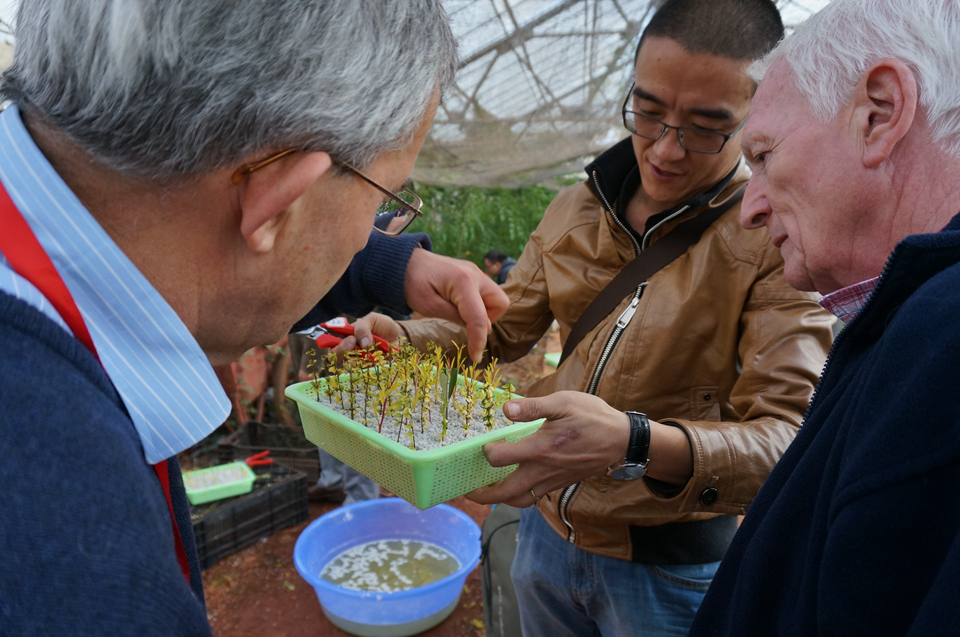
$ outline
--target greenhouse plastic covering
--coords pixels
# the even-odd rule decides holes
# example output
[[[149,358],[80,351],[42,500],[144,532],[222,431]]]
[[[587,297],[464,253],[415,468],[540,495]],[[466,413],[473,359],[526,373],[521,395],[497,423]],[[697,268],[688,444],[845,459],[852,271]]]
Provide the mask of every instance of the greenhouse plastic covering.
[[[512,187],[540,183],[558,175],[579,171],[588,159],[627,135],[620,120],[620,109],[632,78],[633,56],[640,33],[662,0],[446,0],[445,4],[460,46],[461,61],[455,87],[447,92],[416,165],[413,179],[432,184]],[[826,4],[826,0],[782,0],[778,2],[788,31]]]
[[[444,0],[460,49],[460,65],[455,86],[447,92],[416,165],[413,179],[429,184],[515,187],[547,182],[556,176],[578,171],[596,154],[627,135],[620,121],[620,108],[631,80],[633,56],[640,32],[663,0]],[[830,0],[777,0],[788,31],[822,7]],[[1,21],[11,22],[13,15],[0,15],[0,70],[9,62],[10,27]]]

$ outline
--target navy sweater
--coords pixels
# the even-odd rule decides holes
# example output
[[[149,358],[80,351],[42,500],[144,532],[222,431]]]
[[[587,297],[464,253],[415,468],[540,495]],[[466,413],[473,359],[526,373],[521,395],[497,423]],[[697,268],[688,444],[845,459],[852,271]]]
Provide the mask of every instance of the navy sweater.
[[[170,513],[156,473],[145,461],[140,440],[121,400],[96,358],[82,345],[36,309],[0,291],[0,635],[87,635],[101,637],[210,635],[188,505],[176,458],[169,460],[171,498],[191,567],[191,585],[186,584],[176,559]],[[417,244],[430,249],[427,235],[410,234],[394,239],[372,235],[367,248],[357,255],[344,277],[309,316],[315,323],[345,312],[364,313],[378,303],[404,309],[403,278],[410,255]]]
[[[209,635],[199,569],[186,499],[176,460],[171,461],[171,494],[194,578],[188,587],[176,561],[170,515],[157,475],[144,459],[139,437],[115,390],[96,359],[86,348],[36,309],[0,291],[0,523],[0,635]]]
[[[800,432],[759,493],[727,553],[695,620],[691,635],[767,636],[780,635],[894,636],[960,635],[960,400],[960,215],[941,233],[908,237],[895,249],[867,307],[839,334]]]

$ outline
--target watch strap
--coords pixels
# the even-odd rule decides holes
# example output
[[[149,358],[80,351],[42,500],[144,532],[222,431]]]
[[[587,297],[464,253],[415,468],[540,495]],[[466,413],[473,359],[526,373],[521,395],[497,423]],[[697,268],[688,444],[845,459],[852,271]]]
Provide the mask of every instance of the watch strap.
[[[643,477],[646,473],[651,432],[649,421],[644,413],[626,411],[630,424],[630,433],[627,451],[625,457],[618,463],[608,468],[606,476],[619,480],[632,480]]]
[[[649,421],[646,415],[640,412],[628,411],[626,413],[630,421],[630,435],[628,448],[624,460],[625,462],[644,466],[648,463],[648,457],[651,435],[651,429]]]

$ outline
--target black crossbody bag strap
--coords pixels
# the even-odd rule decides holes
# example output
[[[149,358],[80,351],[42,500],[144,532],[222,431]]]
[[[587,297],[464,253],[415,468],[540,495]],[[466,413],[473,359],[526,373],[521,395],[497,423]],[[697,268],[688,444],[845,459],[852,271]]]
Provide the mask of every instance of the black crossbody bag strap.
[[[697,243],[705,230],[714,222],[742,199],[745,188],[742,188],[727,201],[717,208],[705,210],[693,218],[678,225],[672,231],[642,252],[616,275],[612,281],[602,290],[581,315],[572,328],[563,348],[560,364],[567,359],[582,339],[616,308],[627,295],[633,293],[641,283],[648,280],[652,275],[682,255],[693,245]]]

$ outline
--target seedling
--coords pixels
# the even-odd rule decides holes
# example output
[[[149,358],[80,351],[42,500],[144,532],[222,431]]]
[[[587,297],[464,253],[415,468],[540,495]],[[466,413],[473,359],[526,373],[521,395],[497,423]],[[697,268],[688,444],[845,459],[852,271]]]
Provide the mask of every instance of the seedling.
[[[328,358],[326,366],[327,378],[312,378],[311,383],[316,399],[355,421],[412,449],[430,449],[462,440],[511,424],[502,414],[500,407],[513,396],[510,385],[501,388],[501,374],[494,366],[479,370],[474,362],[467,366],[464,347],[458,347],[452,361],[445,358],[440,347],[430,344],[425,354],[408,345],[397,348],[389,358],[376,349],[349,352],[339,365],[334,358]]]

